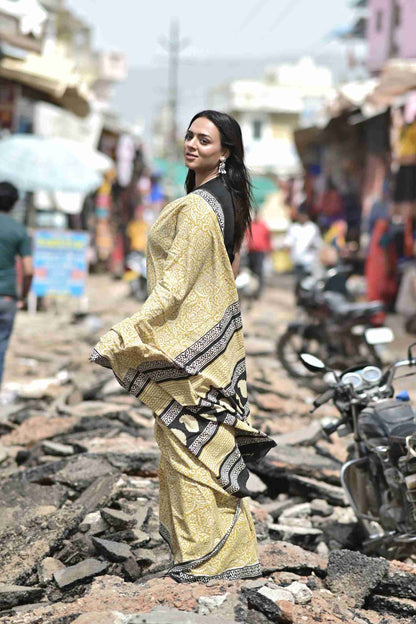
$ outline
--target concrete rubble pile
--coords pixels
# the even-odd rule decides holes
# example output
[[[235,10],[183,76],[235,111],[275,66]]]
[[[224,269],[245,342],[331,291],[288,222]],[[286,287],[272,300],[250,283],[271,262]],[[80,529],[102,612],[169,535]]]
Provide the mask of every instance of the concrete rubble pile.
[[[358,552],[359,529],[339,483],[339,470],[346,453],[345,444],[337,439],[331,445],[320,437],[320,419],[331,414],[331,407],[324,408],[318,417],[309,415],[313,394],[287,378],[275,359],[272,320],[260,311],[246,321],[248,374],[253,423],[273,436],[278,444],[261,464],[252,467],[250,505],[255,521],[263,570],[262,578],[234,582],[213,580],[208,583],[180,584],[162,575],[171,564],[169,550],[158,533],[158,493],[157,470],[159,452],[153,437],[153,417],[150,410],[125,393],[107,371],[82,363],[69,369],[58,384],[44,384],[41,393],[36,387],[0,410],[0,624],[72,624],[144,624],[159,623],[202,624],[245,622],[249,624],[300,623],[392,624],[416,621],[416,566],[411,559],[401,562],[366,556]],[[59,371],[50,369],[51,380]]]

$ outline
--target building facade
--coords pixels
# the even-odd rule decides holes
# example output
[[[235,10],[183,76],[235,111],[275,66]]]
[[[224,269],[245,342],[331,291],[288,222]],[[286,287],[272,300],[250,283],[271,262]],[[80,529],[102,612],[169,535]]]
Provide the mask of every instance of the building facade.
[[[384,63],[391,58],[398,58],[407,59],[416,58],[416,38],[414,34],[416,27],[416,8],[414,0],[369,0],[369,14],[367,22],[368,60],[368,69],[372,72],[380,71]]]
[[[311,58],[304,58],[295,64],[283,64],[267,69],[262,80],[238,80],[212,91],[210,95],[210,107],[227,112],[237,119],[241,126],[246,153],[246,161],[248,166],[254,173],[263,174],[271,172],[277,175],[288,176],[297,174],[301,169],[293,139],[294,131],[299,127],[312,125],[317,122],[323,108],[324,103],[332,88],[332,76],[329,69],[317,66]]]

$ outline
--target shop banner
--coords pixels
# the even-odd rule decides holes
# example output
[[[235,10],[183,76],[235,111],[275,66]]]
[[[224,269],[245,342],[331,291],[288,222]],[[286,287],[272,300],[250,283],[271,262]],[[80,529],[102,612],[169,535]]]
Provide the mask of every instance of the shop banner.
[[[87,257],[89,235],[85,232],[54,230],[37,230],[34,234],[34,249],[33,253],[34,271],[34,278],[32,284],[32,291],[36,296],[55,295],[70,295],[76,297],[84,296],[88,268]]]

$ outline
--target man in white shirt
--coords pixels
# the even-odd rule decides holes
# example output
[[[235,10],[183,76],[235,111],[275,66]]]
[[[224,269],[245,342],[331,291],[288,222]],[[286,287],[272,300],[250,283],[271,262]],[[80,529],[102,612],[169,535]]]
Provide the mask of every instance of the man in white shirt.
[[[290,226],[284,241],[284,246],[288,248],[294,265],[295,274],[297,281],[307,274],[311,274],[315,273],[319,266],[318,254],[322,246],[322,238],[318,226],[310,220],[309,214],[306,205],[301,205],[298,210],[297,221]]]

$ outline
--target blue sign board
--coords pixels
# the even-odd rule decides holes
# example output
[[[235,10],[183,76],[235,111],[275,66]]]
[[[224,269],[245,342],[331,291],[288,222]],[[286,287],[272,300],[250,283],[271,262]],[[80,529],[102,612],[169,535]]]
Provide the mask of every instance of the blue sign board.
[[[68,295],[79,297],[84,294],[88,268],[87,259],[87,254],[89,239],[89,233],[73,231],[51,230],[37,230],[34,235],[34,250],[33,254],[34,272],[34,278],[32,284],[32,290],[36,296],[44,296],[50,294]]]

